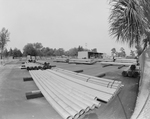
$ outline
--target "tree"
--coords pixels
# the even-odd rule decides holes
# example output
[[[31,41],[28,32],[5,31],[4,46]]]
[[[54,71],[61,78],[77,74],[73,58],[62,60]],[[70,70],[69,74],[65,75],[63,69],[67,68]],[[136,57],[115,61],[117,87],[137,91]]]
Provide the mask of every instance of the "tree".
[[[78,52],[78,48],[74,47],[76,48],[72,48],[68,50],[68,55],[71,56],[77,56]]]
[[[3,56],[7,57],[9,54],[8,50],[5,48],[3,52]]]
[[[112,48],[111,51],[112,56],[113,56],[117,53],[115,48]]]
[[[136,50],[137,56],[140,56],[143,51],[142,47],[139,45],[137,45],[135,46]]]
[[[36,51],[38,56],[41,56],[42,54],[42,52],[41,51],[43,47],[42,44],[37,42],[38,43],[33,43],[33,46]]]
[[[124,52],[125,50],[122,46],[120,49],[121,52]]]
[[[0,32],[0,42],[1,56],[1,60],[3,56],[3,51],[6,45],[9,40],[9,36],[10,34],[7,29],[3,28],[2,29]]]
[[[33,44],[32,43],[28,43],[28,44],[24,46],[23,50],[23,54],[26,56],[29,55],[33,56],[37,56],[37,52],[36,49],[35,49]]]
[[[135,54],[133,50],[130,51],[130,56],[135,57]]]
[[[53,53],[55,57],[56,55],[56,53],[57,49],[55,47],[53,51],[55,51]]]
[[[148,27],[145,31],[145,37],[142,42],[143,44],[143,48],[141,54],[143,52],[148,45],[150,45],[150,31],[149,33],[150,25],[150,13],[149,15],[150,11],[150,1],[148,0],[139,0],[139,2],[143,10],[144,15],[147,23],[147,27]]]
[[[126,55],[125,49],[122,47],[120,49],[121,52],[120,53],[121,57],[125,57]]]
[[[13,57],[21,57],[22,55],[21,51],[19,49],[15,48],[14,47],[13,53]]]
[[[9,51],[9,56],[12,56],[13,55],[13,51],[11,47]]]
[[[65,51],[64,55],[67,56],[69,56],[69,51]]]
[[[57,49],[54,53],[56,56],[60,56],[64,55],[64,51],[65,52],[63,48],[61,48]]]
[[[54,54],[54,50],[48,47],[43,47],[41,51],[44,56],[53,56]]]
[[[145,43],[146,45],[149,41],[149,35],[147,34],[150,34],[149,32],[150,24],[149,25],[150,16],[149,11],[150,13],[150,1],[148,0],[111,0],[110,3],[112,6],[111,14],[109,19],[110,25],[110,34],[117,38],[117,41],[120,41],[129,45],[129,47],[133,47],[133,46],[141,44],[143,42],[143,38],[147,39]],[[148,46],[144,45],[143,49]]]
[[[90,51],[94,52],[97,52],[97,48],[95,48]]]
[[[51,48],[49,48],[49,50],[47,54],[49,56],[54,56],[54,50]]]
[[[37,50],[41,50],[43,48],[42,44],[37,42],[38,43],[33,43],[34,48]]]
[[[78,50],[79,51],[84,51],[84,48],[83,47],[79,45]]]

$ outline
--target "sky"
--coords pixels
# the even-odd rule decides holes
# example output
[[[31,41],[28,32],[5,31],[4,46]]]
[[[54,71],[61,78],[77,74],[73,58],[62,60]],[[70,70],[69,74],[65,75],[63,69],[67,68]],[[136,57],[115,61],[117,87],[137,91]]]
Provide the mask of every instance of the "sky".
[[[118,52],[122,46],[125,50],[129,56],[131,50],[128,46],[121,43],[116,42],[116,39],[110,36],[109,29],[110,23],[109,25],[110,6],[108,2],[110,0],[0,0],[0,30],[4,27],[9,30],[10,34],[10,41],[7,45],[7,49],[12,48],[17,48],[22,50],[24,46],[28,43],[32,43],[41,42],[44,47],[57,48],[64,48],[64,50],[68,50],[74,47],[82,46],[89,49],[97,48],[97,51],[100,52],[107,53],[109,56],[111,53],[111,49],[115,47]]]

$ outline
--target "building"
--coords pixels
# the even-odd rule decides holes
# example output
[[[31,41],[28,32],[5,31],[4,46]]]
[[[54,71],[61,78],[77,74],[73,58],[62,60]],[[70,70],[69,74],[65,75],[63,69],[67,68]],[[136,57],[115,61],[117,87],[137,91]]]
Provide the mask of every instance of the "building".
[[[103,58],[103,53],[94,52],[86,51],[79,51],[78,54],[78,59],[85,59],[98,58]]]

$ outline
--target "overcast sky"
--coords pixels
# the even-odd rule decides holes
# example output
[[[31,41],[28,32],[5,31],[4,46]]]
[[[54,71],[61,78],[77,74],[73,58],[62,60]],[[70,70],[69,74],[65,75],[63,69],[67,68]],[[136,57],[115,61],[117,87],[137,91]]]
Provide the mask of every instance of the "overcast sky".
[[[113,37],[109,35],[109,27],[108,18],[110,14],[110,5],[108,4],[108,0],[0,0],[0,30],[3,26],[8,29],[10,33],[10,41],[7,46],[7,48],[18,48],[22,50],[24,46],[28,43],[33,43],[38,42],[42,43],[44,47],[57,48],[63,48],[67,50],[74,47],[82,46],[89,49],[97,48],[98,52],[104,52],[110,54],[112,48],[115,47],[119,51],[120,47],[124,47],[128,55],[130,51],[127,45],[123,45],[122,43],[117,43]]]

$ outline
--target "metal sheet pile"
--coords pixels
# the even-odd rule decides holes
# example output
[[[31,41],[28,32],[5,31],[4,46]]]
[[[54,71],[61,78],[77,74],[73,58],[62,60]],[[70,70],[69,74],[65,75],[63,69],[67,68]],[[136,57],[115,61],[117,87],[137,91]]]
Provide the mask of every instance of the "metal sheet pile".
[[[102,65],[112,64],[110,65],[124,65],[129,66],[133,64],[136,65],[137,64],[137,60],[135,59],[116,59],[115,62],[110,61],[112,62],[104,62],[106,61],[100,62]]]
[[[90,59],[69,59],[69,63],[84,64],[92,64],[96,63],[96,60]]]
[[[106,102],[110,101],[119,90],[121,86],[121,82],[116,82],[112,80],[106,79],[108,81],[105,81],[105,79],[98,80],[93,77],[89,77],[88,75],[80,74],[78,72],[78,77],[74,77],[74,75],[77,75],[77,73],[62,69],[58,68],[52,68],[54,69],[40,70],[33,70],[29,71],[33,79],[38,87],[41,91],[44,96],[47,100],[60,115],[65,119],[76,119],[80,117],[82,115],[92,110],[101,106],[101,102],[97,100],[99,99],[102,100]],[[86,79],[87,77],[88,81],[84,79]],[[104,83],[101,85],[99,84]],[[107,82],[108,84],[105,83]]]
[[[136,65],[136,63],[131,63],[125,62],[127,63],[123,62],[100,62],[101,65],[106,65],[111,64],[109,65],[114,65],[118,66],[123,65],[129,66],[133,64],[134,65]]]
[[[67,58],[55,58],[54,62],[66,62],[66,63],[70,60]]]
[[[137,59],[116,59],[115,63],[116,62],[125,63],[136,63],[137,61]]]

